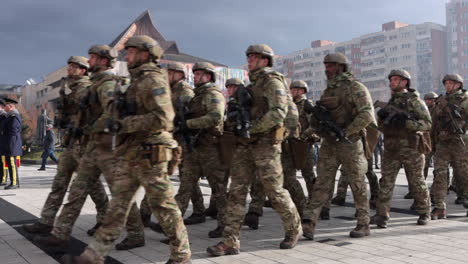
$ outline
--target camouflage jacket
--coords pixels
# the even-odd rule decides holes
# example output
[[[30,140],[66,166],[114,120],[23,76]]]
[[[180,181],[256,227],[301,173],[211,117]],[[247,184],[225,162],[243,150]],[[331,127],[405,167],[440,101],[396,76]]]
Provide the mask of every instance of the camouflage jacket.
[[[105,125],[105,121],[111,117],[110,108],[108,107],[113,98],[117,77],[109,70],[101,72],[91,75],[91,79],[92,84],[89,88],[88,94],[86,100],[85,120],[83,120],[85,134],[91,134],[104,133]],[[106,144],[110,142],[110,137],[106,140]]]
[[[171,99],[171,91],[169,87],[165,73],[157,64],[150,62],[140,65],[139,67],[129,70],[131,77],[131,83],[125,92],[125,103],[129,105],[134,105],[135,109],[120,121],[122,125],[119,135],[118,142],[123,145],[118,147],[123,150],[128,146],[141,146],[142,144],[159,145],[166,145],[171,148],[178,146],[172,136],[173,124],[173,120],[175,115]]]
[[[468,142],[468,93],[461,89],[460,89],[452,93],[441,96],[437,99],[436,104],[432,113],[434,135],[436,140],[445,140],[459,138],[461,135],[466,145]],[[462,129],[456,132],[457,127]]]
[[[291,96],[288,93],[288,99],[287,103],[288,103],[286,116],[284,120],[284,125],[287,129],[287,136],[290,138],[298,138],[300,134],[299,113],[298,109]]]
[[[194,89],[195,95],[190,102],[190,109],[193,114],[193,118],[188,120],[187,121],[187,127],[191,129],[200,129],[212,135],[221,135],[222,133],[225,108],[225,99],[219,88],[213,83],[209,82],[197,87]]]
[[[331,116],[338,125],[345,129],[346,136],[351,137],[359,138],[358,136],[368,125],[376,123],[374,113],[374,108],[370,94],[367,88],[361,83],[356,80],[352,74],[348,72],[341,73],[334,78],[327,81],[327,87],[323,92],[320,101],[331,113]],[[318,126],[316,121],[313,117],[311,120],[313,126]]]
[[[63,96],[63,104],[62,115],[66,118],[66,122],[71,124],[71,126],[77,128],[81,126],[83,120],[78,120],[78,113],[83,110],[81,107],[81,105],[85,99],[88,94],[88,89],[92,84],[88,76],[82,76],[76,79],[68,79],[68,86],[72,93]],[[80,119],[84,119],[83,115]]]
[[[177,99],[180,98],[179,100],[180,100],[184,103],[186,103],[190,101],[194,96],[194,92],[192,88],[187,82],[183,81],[180,81],[176,83],[171,87],[171,95],[172,103],[174,104]]]
[[[307,100],[313,107],[314,104],[312,100],[307,99],[306,95],[304,94],[299,97],[295,98],[294,99],[295,102],[297,106],[299,113],[300,136],[301,139],[306,140],[315,141],[313,142],[320,140],[319,136],[315,133],[315,129],[311,126],[310,119],[310,114],[307,114],[304,110],[304,106]]]
[[[286,88],[283,75],[272,70],[271,68],[265,67],[249,73],[249,77],[251,84],[247,87],[251,92],[254,99],[254,103],[251,109],[251,117],[254,122],[250,131],[251,134],[264,133],[270,133],[273,129],[284,125],[284,121],[287,113],[288,103]]]
[[[378,120],[379,128],[384,133],[385,147],[388,149],[392,149],[402,147],[415,147],[416,140],[415,136],[417,131],[428,131],[431,129],[432,123],[428,108],[423,101],[419,98],[419,93],[411,91],[405,92],[393,93],[391,98],[388,103],[388,104],[411,114],[415,120],[406,120],[404,128],[393,127],[391,124],[385,125],[381,119]]]

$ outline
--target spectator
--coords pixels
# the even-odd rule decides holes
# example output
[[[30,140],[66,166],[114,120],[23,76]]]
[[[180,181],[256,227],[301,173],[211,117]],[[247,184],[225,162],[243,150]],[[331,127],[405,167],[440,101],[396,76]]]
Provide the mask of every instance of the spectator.
[[[47,126],[46,124],[46,134],[43,143],[43,148],[44,150],[41,156],[42,158],[42,164],[40,168],[37,170],[41,171],[45,171],[46,169],[45,165],[46,167],[47,158],[51,158],[54,162],[58,163],[58,161],[54,154],[55,148],[55,135],[52,129],[53,125],[52,124],[48,124]]]

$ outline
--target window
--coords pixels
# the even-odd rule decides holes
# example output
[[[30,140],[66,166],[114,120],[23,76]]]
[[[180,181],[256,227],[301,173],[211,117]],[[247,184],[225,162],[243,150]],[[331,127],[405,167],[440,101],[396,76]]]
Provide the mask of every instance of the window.
[[[410,48],[410,44],[408,43],[404,44],[402,44],[401,47],[402,49],[409,48]]]
[[[396,46],[392,47],[390,47],[389,50],[390,52],[394,52],[397,51],[398,47]]]
[[[410,32],[405,32],[401,34],[402,38],[406,38],[410,36]]]
[[[398,60],[398,58],[394,57],[392,58],[390,58],[389,61],[391,63],[396,63]]]

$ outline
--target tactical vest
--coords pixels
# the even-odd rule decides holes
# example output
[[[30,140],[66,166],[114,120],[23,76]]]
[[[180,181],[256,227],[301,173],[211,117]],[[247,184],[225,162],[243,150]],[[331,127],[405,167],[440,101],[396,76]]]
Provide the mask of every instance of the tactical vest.
[[[253,99],[253,105],[251,109],[251,120],[258,120],[262,118],[269,110],[268,102],[265,96],[264,96],[267,83],[268,83],[271,78],[277,78],[280,82],[284,84],[285,91],[286,93],[286,86],[284,76],[276,72],[271,70],[272,71],[267,71],[262,74],[255,82],[255,84],[251,84],[247,87],[252,95]]]
[[[86,111],[86,123],[91,126],[95,121],[99,119],[103,112],[102,106],[100,101],[97,89],[107,81],[114,81],[118,77],[112,74],[108,73],[101,73],[95,78],[91,78],[92,84],[89,88],[88,94],[84,100],[84,104],[87,104]]]
[[[352,85],[355,80],[354,78],[350,78],[340,82],[339,87],[332,89],[326,90],[320,99],[320,102],[329,110],[332,117],[340,128],[346,128],[353,121],[357,114],[357,109],[352,101],[351,90]]]
[[[83,98],[87,93],[87,89],[91,84],[90,80],[86,77],[87,78],[81,78],[77,80],[70,82],[69,87],[72,91],[65,99],[66,102],[64,112],[68,115],[76,115],[80,109],[80,105]]]
[[[411,141],[415,140],[416,138],[416,131],[414,131],[410,130],[405,127],[394,127],[390,125],[385,125],[384,123],[383,129],[383,133],[386,139],[389,138],[399,138],[403,139],[405,138]],[[404,98],[399,98],[399,102],[396,102],[395,97],[393,97],[389,100],[388,104],[396,107],[406,112],[410,112],[409,109],[409,104],[410,98],[416,96],[417,98],[417,95],[412,92],[407,92],[409,93],[406,93]]]
[[[308,114],[304,111],[304,105],[307,100],[308,100],[305,96],[302,98],[297,102],[296,103],[299,113],[299,123],[302,131],[309,127],[310,125],[309,118]],[[310,103],[313,105],[313,104],[311,101]]]
[[[464,110],[460,107],[464,101],[468,99],[466,91],[459,96],[454,96],[450,98],[447,98],[447,95],[442,96],[437,99],[436,104],[436,108],[433,122],[435,125],[434,130],[436,135],[438,139],[443,140],[455,137],[461,135],[455,131],[455,127],[461,128],[463,134],[466,134],[468,130],[468,116],[465,116]],[[457,117],[452,110],[448,104],[456,105],[461,116]],[[453,124],[450,116],[451,112],[453,119]]]
[[[202,92],[194,96],[189,103],[189,107],[192,113],[192,117],[189,119],[201,117],[207,114],[208,112],[206,108],[204,107],[202,103],[204,98],[208,93],[213,91],[220,94],[222,97],[223,95],[222,93],[214,83],[208,83],[203,85]],[[222,134],[223,130],[223,124],[221,121],[220,124],[214,127],[209,128],[207,129],[203,129],[204,131],[205,132],[211,135],[215,135],[218,136]]]

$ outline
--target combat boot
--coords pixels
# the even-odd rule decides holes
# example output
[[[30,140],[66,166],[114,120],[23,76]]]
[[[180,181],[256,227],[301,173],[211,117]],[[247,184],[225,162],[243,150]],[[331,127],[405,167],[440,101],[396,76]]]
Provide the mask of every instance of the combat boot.
[[[34,241],[46,246],[51,247],[65,248],[69,246],[69,240],[64,240],[57,237],[51,234],[49,234],[45,236],[38,236],[34,238]]]
[[[217,226],[217,228],[211,231],[209,231],[208,236],[211,238],[217,238],[222,237],[223,231],[224,231],[224,227],[222,226]]]
[[[342,206],[346,205],[345,204],[345,197],[342,197],[336,196],[332,199],[331,203],[335,205]]]
[[[285,238],[284,239],[280,244],[280,249],[291,249],[295,247],[296,246],[300,236],[299,232],[298,234],[292,235],[294,234],[286,234]]]
[[[216,207],[217,206],[213,206],[211,205],[204,211],[205,215],[211,217],[213,219],[217,219],[217,215],[218,211]]]
[[[313,240],[314,238],[315,224],[313,224],[311,220],[303,220],[302,222],[303,236],[310,240]]]
[[[182,260],[173,260],[171,259],[167,261],[166,264],[188,264],[192,263],[190,259]]]
[[[206,221],[206,219],[205,214],[192,214],[192,215],[185,219],[184,220],[184,224],[187,225],[192,225],[202,223]]]
[[[256,230],[258,229],[259,221],[259,217],[256,213],[250,212],[248,213],[247,213],[244,219],[244,225],[246,225],[250,227],[252,229]]]
[[[94,236],[94,235],[99,227],[103,224],[100,223],[96,223],[95,226],[88,230],[87,229],[87,234],[90,236]]]
[[[431,220],[444,219],[446,218],[446,210],[444,209],[434,208],[432,212],[431,213]]]
[[[408,192],[404,197],[404,199],[414,199],[413,194],[410,192]]]
[[[365,224],[358,224],[350,233],[350,237],[355,238],[360,238],[365,236],[369,236],[370,234],[370,229],[369,225]]]
[[[47,234],[51,232],[53,228],[53,226],[44,224],[38,221],[32,224],[27,224],[23,225],[23,228],[26,232],[36,234]]]
[[[330,220],[330,208],[328,208],[322,207],[320,214],[320,219],[323,220]]]
[[[371,219],[370,224],[374,224],[381,228],[387,228],[388,224],[389,217],[379,215],[375,215],[371,217]]]
[[[207,253],[211,256],[215,256],[232,255],[236,255],[240,253],[240,250],[237,248],[229,247],[222,242],[221,242],[217,244],[218,245],[208,247],[207,249]]]
[[[146,227],[150,227],[151,218],[151,214],[147,214],[143,213],[140,211],[140,216],[142,220],[143,226]]]
[[[419,219],[417,220],[417,224],[420,225],[427,225],[430,220],[430,217],[428,213],[424,213],[419,215]]]
[[[131,249],[145,246],[145,240],[144,238],[136,239],[129,239],[128,237],[121,241],[120,243],[116,244],[115,249],[118,250],[127,250]]]

